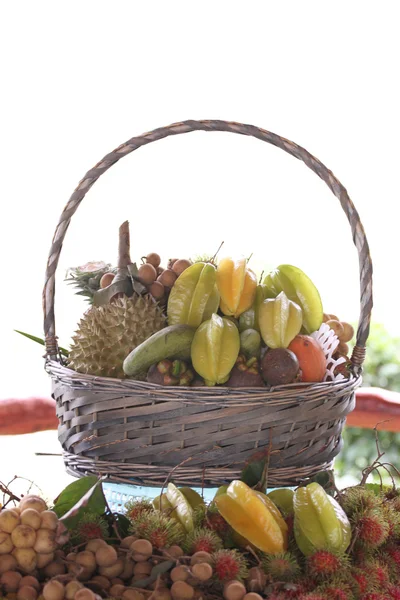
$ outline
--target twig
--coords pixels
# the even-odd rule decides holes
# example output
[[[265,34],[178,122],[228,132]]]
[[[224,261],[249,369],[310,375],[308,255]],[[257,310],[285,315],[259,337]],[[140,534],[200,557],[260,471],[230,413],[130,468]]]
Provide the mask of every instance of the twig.
[[[268,476],[269,470],[270,460],[272,449],[272,436],[273,428],[271,428],[270,431],[270,436],[268,450],[266,459],[266,463],[265,463],[259,485],[262,489],[259,491],[267,490],[268,480]]]
[[[182,462],[178,464],[174,467],[172,469],[168,474],[165,480],[161,489],[161,497],[164,492],[164,489],[167,485],[174,471],[185,464],[193,459],[193,457],[188,457],[188,458],[182,461]]]
[[[222,241],[216,252],[212,257],[210,261],[212,263],[214,263],[215,259],[224,243],[224,241]]]
[[[259,557],[256,553],[251,546],[246,546],[246,550],[255,558],[259,566],[261,565],[261,561]]]
[[[264,272],[264,269],[261,273],[259,280],[259,284],[261,284]]]

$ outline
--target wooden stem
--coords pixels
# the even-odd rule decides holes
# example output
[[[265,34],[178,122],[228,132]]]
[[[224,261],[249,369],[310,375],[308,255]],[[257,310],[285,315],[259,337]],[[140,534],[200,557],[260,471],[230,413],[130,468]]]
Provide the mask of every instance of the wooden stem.
[[[129,222],[125,221],[119,228],[119,237],[118,260],[118,268],[121,269],[125,268],[131,263],[130,252],[130,241]]]

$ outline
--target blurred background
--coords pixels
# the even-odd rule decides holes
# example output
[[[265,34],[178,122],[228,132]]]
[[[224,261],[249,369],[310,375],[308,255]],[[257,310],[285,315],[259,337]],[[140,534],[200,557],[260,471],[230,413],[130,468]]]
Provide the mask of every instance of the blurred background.
[[[398,292],[397,262],[399,254],[398,141],[400,132],[398,73],[399,40],[394,2],[274,2],[204,1],[200,4],[181,1],[143,3],[94,1],[60,3],[38,0],[34,3],[18,1],[2,7],[0,129],[2,231],[0,239],[3,268],[1,303],[2,325],[0,398],[50,395],[50,382],[43,369],[43,348],[15,334],[14,328],[42,337],[41,293],[52,236],[63,207],[82,176],[107,153],[131,137],[160,126],[186,119],[224,119],[254,124],[297,142],[321,160],[343,182],[360,214],[369,241],[374,267],[374,312],[365,383],[400,391]],[[56,295],[56,324],[60,345],[67,347],[86,304],[63,279],[68,268],[93,260],[116,261],[119,224],[130,220],[132,258],[136,260],[151,251],[159,252],[165,265],[169,257],[214,253],[223,240],[222,254],[252,254],[252,267],[258,274],[286,262],[301,267],[319,288],[326,311],[356,324],[359,310],[358,259],[346,218],[337,200],[321,180],[296,159],[260,141],[230,134],[197,132],[160,141],[124,158],[97,181],[72,219],[59,262]],[[341,476],[357,473],[375,453],[373,432],[347,430],[345,448],[336,465]],[[43,451],[60,451],[55,432],[30,436],[26,446]],[[400,439],[396,434],[383,434],[383,443],[395,461],[399,457]],[[0,437],[0,449],[14,446],[24,468],[20,442]]]

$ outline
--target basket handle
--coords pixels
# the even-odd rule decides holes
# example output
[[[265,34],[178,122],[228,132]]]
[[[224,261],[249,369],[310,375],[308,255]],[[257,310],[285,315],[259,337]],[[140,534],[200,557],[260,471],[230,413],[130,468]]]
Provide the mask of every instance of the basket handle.
[[[160,128],[131,139],[103,158],[95,167],[88,171],[73,193],[63,211],[55,231],[48,259],[43,294],[44,328],[47,356],[54,360],[60,360],[55,332],[54,301],[55,287],[55,275],[64,238],[71,219],[87,192],[103,173],[123,157],[142,146],[167,137],[199,130],[208,131],[222,131],[251,136],[276,146],[302,161],[324,181],[338,199],[349,221],[354,243],[358,251],[360,276],[360,316],[356,340],[351,359],[355,372],[359,372],[365,357],[365,345],[368,337],[372,305],[372,266],[367,239],[358,214],[344,187],[333,174],[322,163],[303,148],[292,142],[273,133],[251,125],[217,120],[188,120]]]

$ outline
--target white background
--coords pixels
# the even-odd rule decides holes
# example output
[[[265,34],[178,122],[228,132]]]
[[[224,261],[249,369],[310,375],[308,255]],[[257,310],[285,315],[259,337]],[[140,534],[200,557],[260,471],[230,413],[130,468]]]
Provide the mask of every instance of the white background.
[[[42,348],[12,332],[16,328],[42,336],[41,294],[48,251],[57,221],[72,191],[86,171],[121,142],[154,128],[185,119],[227,119],[258,125],[299,143],[326,164],[345,185],[361,216],[369,240],[374,264],[375,320],[398,332],[399,140],[399,41],[396,2],[294,2],[176,1],[150,2],[85,0],[65,2],[16,0],[1,4],[0,164],[1,168],[1,360],[0,397],[48,394],[51,386],[43,370]],[[304,165],[276,148],[252,139],[221,133],[192,133],[149,145],[121,160],[92,188],[72,221],[60,259],[56,306],[56,323],[61,345],[67,345],[86,304],[62,281],[66,269],[92,260],[116,261],[118,225],[127,218],[131,224],[132,258],[138,259],[149,251],[158,251],[164,258],[213,252],[224,239],[224,253],[253,253],[252,265],[259,272],[285,262],[295,264],[307,272],[319,288],[326,311],[338,313],[345,320],[358,319],[358,259],[343,211],[327,187]]]

